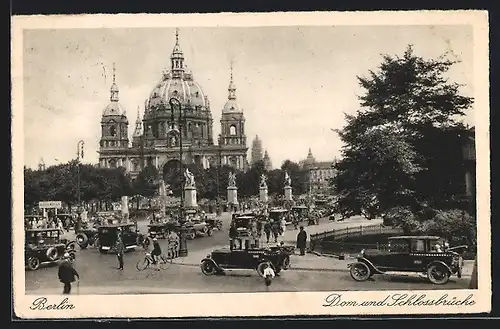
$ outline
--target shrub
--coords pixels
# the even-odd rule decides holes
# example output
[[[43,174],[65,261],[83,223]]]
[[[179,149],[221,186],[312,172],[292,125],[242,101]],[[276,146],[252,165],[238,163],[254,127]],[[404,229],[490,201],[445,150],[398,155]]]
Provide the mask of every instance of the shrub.
[[[476,229],[476,219],[465,211],[457,209],[451,209],[453,210],[440,211],[436,211],[436,215],[432,219],[422,223],[422,233],[436,235],[444,237],[448,239],[451,245],[466,244],[473,248],[475,248],[477,242]]]

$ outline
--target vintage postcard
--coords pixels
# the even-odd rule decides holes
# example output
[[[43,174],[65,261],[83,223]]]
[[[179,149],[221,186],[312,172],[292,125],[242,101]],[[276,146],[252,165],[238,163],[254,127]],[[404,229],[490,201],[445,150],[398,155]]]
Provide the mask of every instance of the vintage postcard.
[[[440,11],[382,12],[343,12],[98,15],[12,17],[13,293],[15,314],[20,318],[220,317],[243,316],[449,314],[489,312],[491,300],[489,142],[489,67],[488,14],[484,11]]]

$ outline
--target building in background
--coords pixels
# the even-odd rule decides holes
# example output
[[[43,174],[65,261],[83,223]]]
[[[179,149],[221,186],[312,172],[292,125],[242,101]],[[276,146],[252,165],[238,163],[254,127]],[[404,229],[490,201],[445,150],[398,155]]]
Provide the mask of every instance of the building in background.
[[[43,158],[41,158],[38,165],[38,170],[40,171],[44,171],[46,168],[46,166],[44,162]]]
[[[328,194],[330,187],[330,180],[334,177],[335,173],[335,161],[324,161],[318,162],[315,158],[312,153],[311,148],[309,148],[307,158],[299,162],[302,169],[307,170],[308,184],[309,188],[309,192],[315,194]]]
[[[267,150],[265,150],[264,157],[263,156],[264,167],[266,171],[271,171],[273,169],[271,160]]]
[[[99,166],[105,168],[124,167],[134,178],[146,165],[153,165],[166,176],[179,166],[181,146],[183,150],[182,162],[186,164],[196,164],[205,168],[221,165],[228,165],[236,169],[243,170],[248,169],[244,113],[236,99],[236,86],[233,80],[232,64],[228,92],[228,98],[223,108],[220,121],[221,133],[218,137],[218,143],[214,145],[213,122],[209,99],[184,63],[184,55],[179,44],[179,35],[176,31],[176,41],[170,58],[171,69],[162,72],[160,79],[153,88],[151,94],[145,101],[142,116],[138,108],[134,131],[130,146],[128,134],[128,121],[125,109],[119,102],[119,90],[115,76],[115,70],[113,65],[113,82],[110,92],[110,102],[103,111],[101,121],[101,135],[99,149]],[[183,127],[179,129],[179,114],[176,108],[172,116],[169,100],[174,97],[180,101],[183,113]],[[182,146],[180,142],[180,131],[182,135]]]
[[[262,142],[259,138],[257,134],[252,142],[251,153],[251,163],[252,165],[262,160],[263,160],[263,153]]]

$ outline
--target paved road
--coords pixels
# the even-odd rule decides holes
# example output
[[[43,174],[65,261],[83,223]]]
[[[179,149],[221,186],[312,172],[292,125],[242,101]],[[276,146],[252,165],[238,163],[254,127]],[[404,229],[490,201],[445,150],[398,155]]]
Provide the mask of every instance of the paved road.
[[[130,264],[126,266],[124,271],[117,271],[114,267],[113,257],[106,257],[107,261],[98,268],[92,269],[93,274],[86,270],[82,270],[82,280],[79,288],[73,291],[82,294],[129,294],[152,293],[210,293],[233,292],[258,292],[317,291],[389,290],[467,289],[469,278],[458,279],[454,277],[448,284],[442,286],[434,285],[423,279],[416,277],[403,277],[375,276],[374,280],[360,283],[353,281],[347,272],[285,271],[273,281],[271,287],[266,288],[262,279],[253,271],[232,271],[224,276],[204,276],[198,267],[174,265],[167,270],[159,271],[146,270],[140,273]],[[60,283],[51,275],[51,280],[44,281],[42,286],[39,282],[27,281],[26,293],[39,294],[60,293],[61,287]],[[86,282],[86,277],[94,277],[93,275],[100,277],[99,281]],[[44,269],[40,270],[54,272],[53,269]]]
[[[117,264],[116,256],[111,254],[102,254],[95,248],[90,247],[82,251],[77,247],[77,257],[75,263],[75,267],[81,275],[91,281],[99,282],[103,284],[107,284],[116,280],[115,275]],[[198,237],[193,240],[188,240],[188,250],[194,252],[212,247],[213,246],[223,245],[228,243],[228,232],[231,214],[225,213],[220,218],[223,222],[223,227],[222,231],[214,230],[212,236],[208,237]],[[50,287],[54,280],[57,285],[57,266],[52,264],[42,264],[41,268],[36,271],[25,271],[26,275],[25,284],[26,290],[46,287]],[[126,267],[133,268],[133,272],[138,280],[142,279],[135,268],[136,262],[144,257],[144,252],[141,247],[134,251],[130,251],[125,254],[124,261]],[[158,239],[164,253],[167,251],[168,244],[166,239]],[[137,223],[141,232],[147,232],[147,221]]]

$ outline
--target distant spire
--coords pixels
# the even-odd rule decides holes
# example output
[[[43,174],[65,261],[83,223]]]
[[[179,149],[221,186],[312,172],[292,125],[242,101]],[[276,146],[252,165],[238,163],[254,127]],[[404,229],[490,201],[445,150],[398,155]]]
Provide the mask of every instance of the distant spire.
[[[142,121],[140,118],[140,109],[138,105],[137,108],[137,113],[136,124],[134,132],[133,137],[138,137],[142,136]]]
[[[45,164],[43,158],[44,157],[40,158],[40,160],[38,166],[38,170],[42,171],[45,170]]]
[[[176,28],[176,44],[180,43],[179,42],[179,28]]]
[[[228,98],[230,100],[236,100],[236,85],[234,84],[233,75],[233,60],[231,60],[230,65],[230,83],[228,89],[229,93]]]
[[[113,64],[113,82],[110,90],[111,94],[110,96],[110,100],[114,102],[118,102],[119,101],[118,92],[119,94],[119,89],[116,83],[116,69],[114,61]]]

